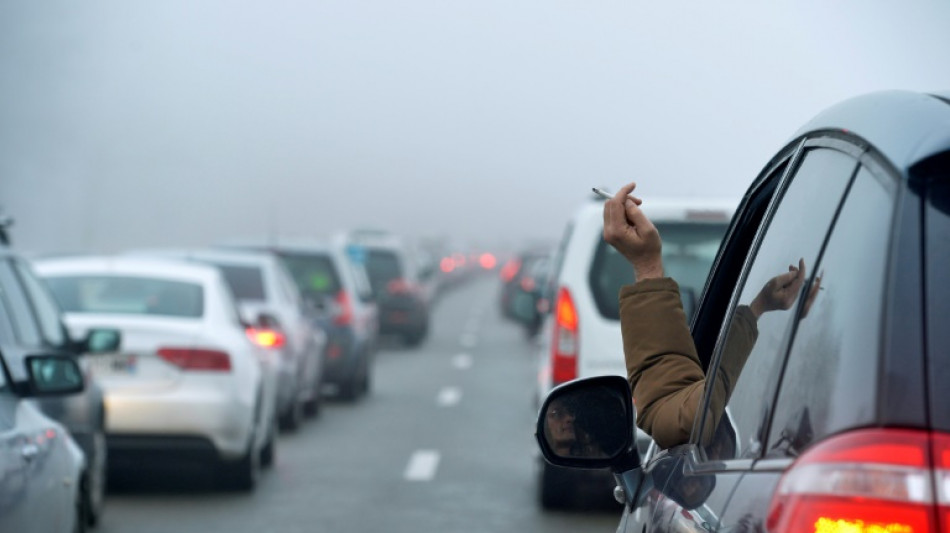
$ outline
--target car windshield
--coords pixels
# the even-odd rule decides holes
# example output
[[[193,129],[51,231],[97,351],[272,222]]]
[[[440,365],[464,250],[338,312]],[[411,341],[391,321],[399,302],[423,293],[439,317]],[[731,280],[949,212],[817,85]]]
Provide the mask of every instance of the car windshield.
[[[291,274],[296,284],[301,291],[323,295],[336,294],[341,287],[332,259],[326,255],[284,252],[280,254],[281,259]]]
[[[235,298],[241,301],[262,301],[266,300],[264,281],[262,270],[258,267],[250,266],[240,266],[224,264],[217,265],[223,274],[226,281],[230,287]]]
[[[675,279],[679,283],[685,308],[691,310],[704,287],[706,279],[728,226],[724,224],[670,223],[655,223],[663,241],[662,252],[665,274]],[[630,263],[612,247],[600,239],[590,271],[590,286],[599,311],[603,317],[613,320],[619,320],[619,302],[617,296],[621,287],[635,281]]]
[[[403,270],[398,256],[394,252],[383,250],[369,250],[365,262],[367,272],[374,294],[378,294],[385,290],[386,286],[390,281],[404,277]]]
[[[65,312],[85,314],[114,314],[155,315],[194,318],[201,317],[203,313],[203,289],[199,284],[148,277],[128,276],[91,276],[47,276],[46,281],[59,305]]]

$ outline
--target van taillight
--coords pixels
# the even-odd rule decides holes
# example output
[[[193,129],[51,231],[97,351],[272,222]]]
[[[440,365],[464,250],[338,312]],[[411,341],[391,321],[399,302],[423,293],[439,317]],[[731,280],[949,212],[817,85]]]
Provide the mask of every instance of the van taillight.
[[[553,336],[551,345],[552,355],[551,367],[553,384],[557,385],[577,378],[577,359],[579,343],[578,338],[578,316],[570,293],[566,287],[560,287],[554,310],[554,319]]]
[[[338,308],[337,313],[333,321],[335,325],[350,325],[353,320],[353,316],[352,305],[348,295],[345,290],[340,290],[335,297],[335,302]]]
[[[519,271],[521,267],[521,261],[517,259],[511,259],[505,263],[500,272],[500,277],[502,282],[506,283],[512,280],[516,276]]]
[[[164,360],[184,370],[203,371],[229,371],[231,368],[230,356],[225,352],[217,350],[193,348],[163,347],[157,350],[157,354]]]
[[[772,533],[810,532],[821,533],[921,533],[938,531],[938,501],[942,518],[946,524],[949,487],[940,481],[946,477],[946,460],[941,455],[950,457],[950,441],[946,435],[933,435],[924,431],[896,429],[867,429],[838,435],[816,445],[801,455],[783,476],[771,504],[767,521],[767,530]],[[932,448],[946,451],[942,453],[931,455]],[[936,470],[932,468],[935,463],[942,466]],[[939,491],[935,498],[934,487]]]
[[[257,345],[266,348],[280,348],[284,346],[286,342],[285,337],[283,333],[274,329],[268,328],[260,328],[249,327],[245,331],[248,338]]]

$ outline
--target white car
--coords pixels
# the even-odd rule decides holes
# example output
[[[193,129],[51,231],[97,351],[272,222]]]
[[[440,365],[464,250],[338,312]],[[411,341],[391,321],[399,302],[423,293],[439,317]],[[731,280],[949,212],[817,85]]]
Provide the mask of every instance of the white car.
[[[250,491],[256,484],[261,464],[270,464],[273,459],[276,429],[276,370],[270,355],[251,342],[229,288],[218,269],[210,266],[163,260],[116,257],[87,257],[36,260],[34,269],[45,280],[63,310],[67,326],[76,338],[83,338],[91,328],[114,328],[121,332],[121,345],[116,352],[89,357],[90,376],[100,384],[105,396],[107,438],[113,465],[142,452],[163,454],[170,452],[172,457],[195,456],[219,461],[221,478],[228,487]]]
[[[321,407],[327,338],[326,332],[316,324],[321,311],[310,306],[304,299],[290,273],[277,256],[267,251],[220,249],[194,249],[190,250],[154,250],[129,252],[132,256],[173,258],[218,267],[234,294],[242,319],[254,328],[253,340],[273,354],[278,366],[278,419],[283,430],[297,430],[306,415],[315,416]]]
[[[554,386],[576,379],[602,375],[626,375],[620,328],[618,295],[621,286],[635,282],[632,266],[617,251],[603,240],[603,199],[597,199],[580,207],[570,219],[554,257],[553,272],[546,296],[552,304],[539,338],[539,367],[536,400],[537,408]],[[685,310],[689,316],[697,305],[709,272],[738,200],[718,199],[650,199],[645,199],[642,209],[657,227],[663,240],[662,254],[666,273],[680,284]],[[608,472],[573,470],[554,467],[539,458],[539,499],[544,508],[562,508],[589,501],[592,490],[609,498],[614,482]],[[638,429],[638,443],[644,452],[651,439]]]

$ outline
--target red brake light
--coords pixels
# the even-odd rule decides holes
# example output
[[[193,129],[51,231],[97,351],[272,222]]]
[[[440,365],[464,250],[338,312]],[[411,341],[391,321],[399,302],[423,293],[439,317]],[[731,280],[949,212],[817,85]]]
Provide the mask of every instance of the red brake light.
[[[266,348],[279,348],[285,346],[285,339],[284,334],[274,329],[262,328],[256,328],[250,327],[246,329],[246,334],[250,340],[259,346]]]
[[[353,309],[348,295],[345,290],[340,290],[337,294],[335,300],[338,307],[338,313],[334,318],[334,324],[339,325],[350,325],[353,321]]]
[[[552,378],[555,385],[569,381],[577,378],[577,357],[579,344],[578,337],[578,319],[575,306],[569,291],[566,287],[560,287],[555,306],[554,325],[552,335]]]
[[[229,355],[225,352],[217,350],[193,348],[164,347],[157,350],[157,354],[164,360],[184,370],[213,371],[229,371],[231,367]]]
[[[943,517],[947,517],[946,487],[934,483],[931,473],[931,434],[921,431],[894,429],[872,429],[851,432],[833,437],[816,445],[804,453],[782,477],[770,508],[767,523],[768,531],[777,533],[807,531],[841,533],[847,532],[920,533],[937,531],[937,501],[941,502]],[[936,443],[950,443],[947,436],[936,436]],[[933,486],[940,492],[941,500],[934,500]],[[936,473],[943,476],[946,469]]]
[[[454,270],[455,266],[453,259],[449,257],[443,257],[440,262],[440,267],[441,271],[445,273],[449,273]]]
[[[496,259],[494,255],[486,252],[482,254],[479,258],[479,263],[482,268],[486,270],[490,270],[496,267]]]
[[[522,290],[526,292],[532,292],[535,288],[536,284],[533,278],[526,276],[521,279],[520,284]]]
[[[503,266],[500,272],[500,276],[502,281],[506,283],[511,281],[517,274],[520,269],[521,265],[520,260],[516,259],[511,259]]]

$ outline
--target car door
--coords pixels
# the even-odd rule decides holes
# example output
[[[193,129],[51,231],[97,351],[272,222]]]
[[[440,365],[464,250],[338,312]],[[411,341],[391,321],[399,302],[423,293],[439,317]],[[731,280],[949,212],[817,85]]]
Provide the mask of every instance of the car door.
[[[651,516],[652,523],[661,526],[656,531],[688,529],[719,530],[743,529],[750,516],[740,508],[728,509],[738,485],[763,454],[769,420],[797,310],[808,291],[823,244],[858,165],[853,146],[834,140],[806,142],[800,145],[788,163],[773,171],[768,179],[779,181],[761,225],[732,228],[728,238],[748,242],[750,232],[756,233],[739,273],[738,284],[712,279],[707,292],[729,291],[729,306],[714,341],[696,339],[698,348],[713,345],[704,403],[689,443],[674,449],[651,465],[663,496]],[[802,281],[788,288],[794,299],[764,313],[760,304],[765,287],[781,275],[798,271]],[[780,473],[771,471],[742,485],[743,496],[751,510],[766,508]],[[721,264],[716,277],[734,275]]]

